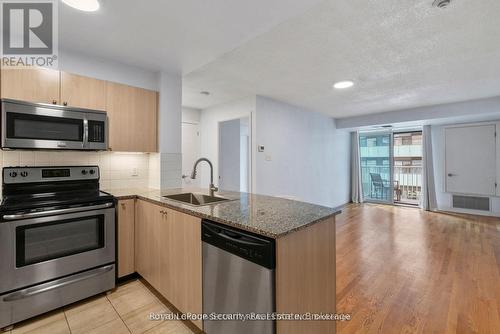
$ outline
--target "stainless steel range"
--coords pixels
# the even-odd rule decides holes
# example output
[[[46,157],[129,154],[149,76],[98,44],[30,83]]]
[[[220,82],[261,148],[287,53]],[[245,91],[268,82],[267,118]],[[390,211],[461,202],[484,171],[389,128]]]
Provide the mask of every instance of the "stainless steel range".
[[[0,329],[28,318],[114,288],[115,284],[115,206],[113,196],[99,190],[99,169],[96,165],[82,167],[9,167],[3,169],[3,196],[0,211]]]

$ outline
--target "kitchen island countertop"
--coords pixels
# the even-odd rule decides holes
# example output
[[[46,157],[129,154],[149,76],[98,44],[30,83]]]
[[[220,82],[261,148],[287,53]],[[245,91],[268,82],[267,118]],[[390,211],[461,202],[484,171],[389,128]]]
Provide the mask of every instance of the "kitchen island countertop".
[[[207,194],[207,189],[193,188],[183,188],[163,190],[157,190],[145,188],[121,189],[105,190],[120,200],[138,198],[201,218],[231,226],[268,237],[276,239],[293,232],[322,221],[340,213],[338,209],[282,198],[245,193],[223,191],[217,192],[216,196],[228,198],[230,201],[201,206],[194,206],[167,199],[162,196],[189,192]]]

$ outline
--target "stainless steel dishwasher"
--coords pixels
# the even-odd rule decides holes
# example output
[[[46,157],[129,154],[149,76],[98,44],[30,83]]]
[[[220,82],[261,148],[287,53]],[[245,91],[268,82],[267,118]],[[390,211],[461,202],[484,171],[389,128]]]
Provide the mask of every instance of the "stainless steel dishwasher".
[[[203,258],[203,312],[210,317],[214,315],[221,316],[240,314],[244,315],[252,313],[266,315],[275,312],[275,244],[273,240],[244,231],[204,220],[202,224]],[[268,334],[275,333],[275,322],[270,320],[205,320],[203,324],[206,334]]]

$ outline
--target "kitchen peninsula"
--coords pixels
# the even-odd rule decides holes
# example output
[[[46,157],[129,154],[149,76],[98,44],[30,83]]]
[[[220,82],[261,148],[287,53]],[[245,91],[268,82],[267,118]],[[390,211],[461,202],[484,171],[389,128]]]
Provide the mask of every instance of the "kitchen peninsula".
[[[137,272],[157,291],[183,313],[203,314],[202,297],[202,257],[201,224],[204,219],[274,240],[276,245],[275,292],[276,313],[335,313],[335,217],[340,211],[335,209],[281,198],[237,192],[221,192],[216,194],[229,200],[209,205],[195,206],[168,199],[163,196],[191,192],[199,194],[208,192],[203,189],[171,189],[164,191],[145,189],[125,189],[109,191],[118,199],[118,274],[124,276]],[[334,333],[336,324],[332,321],[277,321],[277,333]],[[203,325],[202,321],[192,321],[200,330]]]

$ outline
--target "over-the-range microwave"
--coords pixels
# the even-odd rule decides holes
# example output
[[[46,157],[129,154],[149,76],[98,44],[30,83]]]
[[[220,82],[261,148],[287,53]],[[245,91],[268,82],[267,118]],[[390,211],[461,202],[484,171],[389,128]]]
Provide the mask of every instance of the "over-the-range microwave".
[[[1,143],[2,149],[56,149],[79,150],[108,150],[108,129],[106,112],[102,111],[83,109],[49,104],[33,103],[8,99],[1,99]]]

